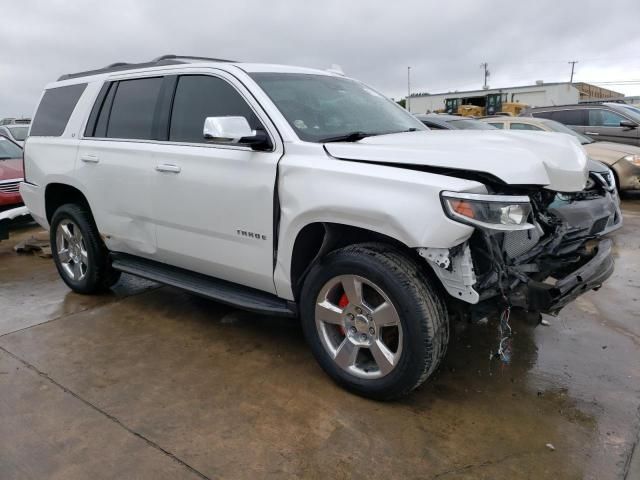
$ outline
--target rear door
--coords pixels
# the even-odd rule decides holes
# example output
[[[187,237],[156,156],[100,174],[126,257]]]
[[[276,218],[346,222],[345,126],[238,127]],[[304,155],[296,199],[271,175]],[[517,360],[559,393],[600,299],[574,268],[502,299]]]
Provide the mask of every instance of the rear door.
[[[187,269],[273,293],[275,289],[273,281],[274,259],[274,194],[278,161],[284,149],[274,127],[248,90],[233,77],[225,72],[207,70],[200,74],[180,75],[169,82],[174,93],[165,99],[170,111],[167,119],[166,140],[156,146],[153,158],[155,185],[153,200],[157,229],[158,252],[164,262]],[[253,130],[264,129],[271,138],[273,149],[269,151],[255,151],[244,145],[213,143],[203,137],[203,129],[205,117],[240,116],[246,118]]]
[[[588,126],[585,130],[585,134],[599,141],[606,141],[622,143],[634,145],[639,145],[638,128],[624,127],[620,126],[620,122],[627,121],[633,121],[625,116],[612,110],[603,108],[588,108]]]
[[[552,111],[550,115],[543,118],[549,118],[565,125],[580,133],[584,133],[587,124],[586,121],[586,109],[573,108],[575,109],[565,109]]]
[[[164,78],[158,76],[146,78],[128,78],[106,84],[98,97],[79,147],[76,176],[83,185],[100,232],[111,250],[153,258],[156,252],[155,225],[152,218],[153,213],[152,182],[156,180],[154,173],[154,161],[151,150],[154,134],[154,116]]]

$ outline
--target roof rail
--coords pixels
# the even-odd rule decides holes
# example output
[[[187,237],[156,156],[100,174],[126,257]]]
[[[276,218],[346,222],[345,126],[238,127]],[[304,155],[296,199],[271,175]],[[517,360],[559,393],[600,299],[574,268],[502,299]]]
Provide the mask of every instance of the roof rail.
[[[219,62],[235,62],[232,60],[195,56],[188,56],[168,54],[157,57],[149,62],[137,63],[115,62],[103,68],[73,73],[65,74],[59,77],[58,81],[66,80],[74,78],[118,71],[159,66],[193,63],[188,60]]]

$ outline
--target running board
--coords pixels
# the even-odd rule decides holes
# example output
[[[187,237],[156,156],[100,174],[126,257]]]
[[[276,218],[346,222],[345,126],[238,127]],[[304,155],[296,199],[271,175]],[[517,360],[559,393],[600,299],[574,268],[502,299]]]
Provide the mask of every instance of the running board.
[[[272,294],[248,287],[236,284],[158,262],[122,253],[111,253],[112,267],[116,270],[182,289],[206,298],[246,310],[263,314],[291,317],[297,316],[295,303],[284,300]]]

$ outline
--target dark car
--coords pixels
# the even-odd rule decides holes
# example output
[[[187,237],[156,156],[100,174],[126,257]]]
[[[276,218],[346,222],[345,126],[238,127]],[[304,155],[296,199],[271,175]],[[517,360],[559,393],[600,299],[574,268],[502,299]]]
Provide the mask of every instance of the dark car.
[[[493,130],[496,129],[492,126],[474,119],[457,115],[439,114],[416,114],[415,116],[425,125],[432,129],[463,130]]]
[[[587,135],[595,140],[621,143],[640,146],[640,111],[623,103],[605,103],[581,104],[531,108],[519,115],[525,117],[534,117],[551,119],[568,126],[579,133]]]

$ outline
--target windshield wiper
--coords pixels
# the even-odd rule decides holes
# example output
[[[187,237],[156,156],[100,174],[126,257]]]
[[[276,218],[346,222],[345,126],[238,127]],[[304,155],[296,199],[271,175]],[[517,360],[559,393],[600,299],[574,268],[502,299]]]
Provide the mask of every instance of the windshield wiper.
[[[325,138],[321,140],[322,143],[337,142],[356,142],[363,139],[372,136],[380,135],[377,133],[369,133],[361,131],[355,131],[343,135]]]

